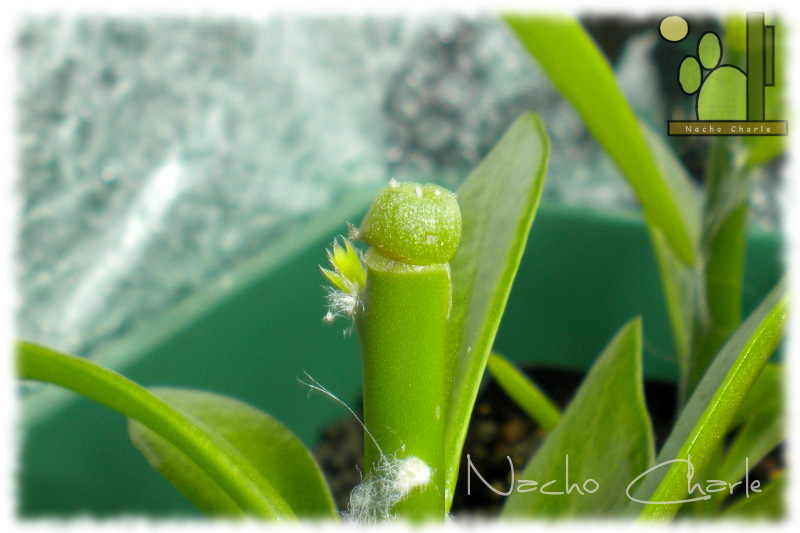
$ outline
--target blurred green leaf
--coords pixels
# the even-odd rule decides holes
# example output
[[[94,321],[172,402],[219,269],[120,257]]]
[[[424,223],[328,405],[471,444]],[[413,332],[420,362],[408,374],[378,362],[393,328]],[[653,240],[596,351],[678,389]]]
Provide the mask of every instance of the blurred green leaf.
[[[579,516],[615,516],[626,506],[626,500],[623,496],[630,481],[650,466],[655,454],[650,420],[644,400],[641,360],[641,319],[635,319],[621,329],[597,360],[565,412],[559,425],[553,430],[518,478],[543,482],[557,480],[549,490],[564,492],[567,463],[569,459],[569,482],[581,485],[591,477],[600,485],[594,494],[581,495],[574,488],[571,494],[554,496],[544,495],[539,491],[512,493],[507,499],[501,516],[505,518],[533,517],[538,518],[565,518]]]
[[[787,312],[788,298],[784,281],[779,284],[740,327],[717,356],[680,415],[668,439],[655,462],[659,465],[675,460],[684,461],[690,460],[694,467],[694,479],[702,479],[708,462],[726,434],[737,411],[783,336]],[[661,468],[649,474],[631,490],[636,499],[653,502],[675,502],[687,499],[688,492],[686,480],[688,465],[684,462],[673,462],[669,468]],[[632,501],[629,510],[648,520],[669,520],[679,511],[680,503],[646,505]]]
[[[500,386],[539,426],[543,431],[549,431],[556,427],[561,418],[561,412],[539,387],[509,361],[501,356],[493,353],[489,356],[488,365],[489,370]]]
[[[719,445],[709,461],[705,476],[708,479],[716,479],[734,483],[745,477],[745,467],[752,472],[760,460],[776,447],[784,439],[783,408],[782,366],[768,363],[753,386],[730,424],[728,435]],[[700,502],[693,502],[684,506],[680,513],[682,517],[686,511],[702,517],[716,517],[726,500],[720,498],[714,498]]]
[[[670,248],[662,231],[658,228],[650,227],[649,232],[654,254],[658,265],[663,294],[666,302],[671,331],[681,377],[688,373],[690,359],[692,354],[694,318],[696,312],[697,278],[695,271],[685,266]]]
[[[783,366],[774,364],[767,364],[734,418],[731,427],[741,427],[728,447],[724,460],[717,470],[719,479],[734,481],[744,476],[743,468],[747,459],[751,469],[764,457],[785,439],[784,412]]]
[[[277,489],[298,517],[306,518],[337,518],[337,512],[326,482],[314,459],[299,439],[284,426],[268,415],[241,401],[208,392],[161,388],[150,391],[180,412],[214,441],[232,447]],[[243,512],[230,497],[200,468],[181,451],[162,437],[135,420],[130,420],[129,427],[132,442],[142,452],[153,467],[173,484],[194,504],[209,515],[238,516]]]
[[[732,421],[731,427],[739,427],[765,409],[771,409],[782,406],[785,400],[784,391],[784,368],[783,364],[768,363],[763,370],[737,412]]]
[[[142,387],[119,374],[85,359],[62,354],[48,348],[25,342],[19,342],[17,348],[17,370],[19,378],[43,381],[67,388],[142,423],[181,450],[227,493],[234,502],[248,515],[275,519],[292,519],[296,517],[287,502],[263,476],[231,446],[224,442],[217,442],[183,415]]]
[[[748,211],[748,199],[751,186],[751,171],[743,166],[741,141],[730,137],[721,137],[713,140],[706,176],[706,201],[704,207],[704,222],[701,249],[704,268],[699,273],[697,306],[694,314],[693,347],[682,386],[682,398],[688,397],[708,367],[715,355],[741,322],[741,306],[745,251],[745,234]]]
[[[780,520],[786,516],[785,505],[785,492],[787,481],[786,476],[782,475],[761,488],[761,492],[753,492],[747,497],[740,498],[724,510],[721,516],[727,519],[732,518],[754,520]]]
[[[692,347],[693,331],[697,290],[697,278],[696,269],[686,265],[669,246],[663,231],[654,225],[648,226],[655,256],[657,260],[663,292],[666,300],[672,333],[680,367],[684,371],[688,368]],[[656,132],[645,123],[640,121],[640,127],[648,146],[656,161],[658,167],[678,205],[694,242],[698,242],[702,223],[702,214],[700,195],[682,164],[665,141],[664,137]]]
[[[530,228],[538,206],[545,177],[549,145],[545,130],[539,118],[532,114],[525,114],[514,123],[494,148],[457,190],[463,225],[462,238],[457,254],[451,262],[453,289],[452,307],[448,328],[449,334],[447,351],[453,373],[448,382],[451,391],[445,452],[446,476],[445,498],[447,510],[451,506],[464,441],[478,389],[509,293],[524,250]]]
[[[729,480],[733,482],[745,476],[744,468],[747,463],[751,469],[784,439],[783,411],[781,406],[773,406],[760,412],[743,426],[736,435],[728,450],[724,461],[719,470],[716,479]]]
[[[574,18],[505,15],[506,21],[528,51],[534,56],[560,92],[574,106],[597,141],[615,161],[634,190],[644,210],[648,224],[654,225],[662,231],[670,246],[684,263],[692,265],[696,257],[697,244],[690,231],[691,220],[687,219],[678,201],[660,172],[643,136],[636,118],[615,81],[612,69],[603,55],[579,23]]]

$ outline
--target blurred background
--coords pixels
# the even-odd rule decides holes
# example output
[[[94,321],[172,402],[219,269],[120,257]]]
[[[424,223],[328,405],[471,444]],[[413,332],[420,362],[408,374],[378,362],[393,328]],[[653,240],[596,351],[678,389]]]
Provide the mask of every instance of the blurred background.
[[[357,402],[359,383],[357,342],[340,334],[345,325],[323,326],[324,298],[317,266],[325,261],[324,248],[348,221],[357,223],[375,191],[390,179],[430,181],[455,189],[520,114],[530,110],[542,115],[553,144],[541,211],[531,235],[537,251],[526,257],[498,343],[511,357],[582,368],[631,313],[645,313],[650,376],[670,381],[675,367],[657,274],[632,192],[608,157],[591,138],[576,115],[499,19],[489,16],[440,15],[408,17],[340,17],[280,16],[263,19],[32,17],[21,20],[16,33],[19,196],[17,336],[96,360],[148,385],[183,385],[231,394],[268,410],[313,445],[321,423],[345,416],[341,409],[307,393],[295,380],[305,370],[348,402]],[[192,514],[190,507],[130,449],[121,417],[50,387],[26,383],[21,389],[24,437],[20,471],[20,509],[23,514],[118,513]],[[639,19],[594,16],[581,19],[611,61],[621,86],[638,115],[662,132],[668,117],[690,116],[695,102],[677,87],[677,66],[693,45],[668,43],[657,37],[661,16]],[[770,237],[762,256],[749,261],[765,265],[765,291],[780,269],[778,247],[780,163],[767,168],[752,192],[753,227]],[[700,187],[707,144],[700,137],[670,139]],[[720,26],[716,20],[694,18],[692,36]],[[576,323],[588,327],[586,332],[564,336]],[[745,301],[757,301],[762,289],[755,289]],[[597,314],[600,301],[614,311]]]

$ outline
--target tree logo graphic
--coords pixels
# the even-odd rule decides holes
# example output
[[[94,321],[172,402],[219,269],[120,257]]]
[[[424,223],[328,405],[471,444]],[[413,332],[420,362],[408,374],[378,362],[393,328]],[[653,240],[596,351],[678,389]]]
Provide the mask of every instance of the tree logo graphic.
[[[787,135],[787,121],[765,120],[765,88],[775,86],[775,25],[765,25],[764,13],[748,13],[746,21],[746,71],[732,64],[723,64],[723,43],[715,32],[706,32],[699,38],[695,54],[685,57],[679,65],[677,80],[683,92],[695,98],[696,121],[668,121],[668,131],[669,135]],[[659,26],[659,32],[664,39],[671,42],[680,42],[689,36],[689,23],[682,17],[673,15],[665,18]]]

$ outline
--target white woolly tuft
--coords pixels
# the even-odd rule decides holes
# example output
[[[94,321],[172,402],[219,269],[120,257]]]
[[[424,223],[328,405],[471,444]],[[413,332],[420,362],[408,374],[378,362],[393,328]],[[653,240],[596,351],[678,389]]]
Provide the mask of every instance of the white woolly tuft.
[[[361,525],[374,525],[389,520],[394,517],[392,510],[395,505],[404,499],[413,491],[429,484],[432,476],[431,468],[420,458],[413,455],[400,460],[396,455],[387,456],[366,426],[351,408],[309,375],[305,373],[310,383],[298,380],[311,390],[315,390],[323,394],[346,408],[364,429],[365,433],[375,445],[380,455],[379,464],[374,466],[369,476],[353,489],[348,509],[344,516],[348,521]]]
[[[414,489],[425,485],[431,480],[431,469],[425,462],[415,456],[411,456],[402,461],[394,481],[395,488],[402,493],[407,494]]]
[[[348,230],[348,238],[352,241],[359,240],[361,236],[359,228],[349,222],[346,223]],[[357,252],[360,253],[358,249],[357,248]]]
[[[323,319],[323,321],[330,324],[338,317],[342,317],[351,320],[351,326],[343,330],[343,335],[347,336],[352,334],[355,315],[359,307],[364,307],[357,295],[357,288],[348,280],[343,280],[345,284],[350,292],[341,291],[332,287],[326,287],[328,293],[326,297],[328,305],[328,310]]]
[[[374,525],[394,518],[392,510],[395,505],[404,499],[414,490],[429,484],[431,477],[431,469],[425,462],[413,455],[404,459],[382,455],[380,462],[373,470],[371,474],[353,489],[345,519],[360,525]]]
[[[328,288],[327,300],[328,304],[328,311],[325,318],[326,321],[331,321],[335,317],[344,317],[349,319],[353,318],[357,309],[360,304],[358,297],[352,293],[346,292],[332,288]]]

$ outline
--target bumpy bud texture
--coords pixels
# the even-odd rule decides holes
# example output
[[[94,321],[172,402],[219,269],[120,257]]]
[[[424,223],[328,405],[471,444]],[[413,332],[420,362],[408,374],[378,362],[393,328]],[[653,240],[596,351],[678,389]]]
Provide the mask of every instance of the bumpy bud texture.
[[[408,182],[398,183],[393,181],[380,192],[365,218],[360,229],[360,235],[367,243],[388,257],[408,264],[421,265],[448,263],[455,254],[460,240],[462,227],[461,214],[455,195],[448,190],[437,185]]]

